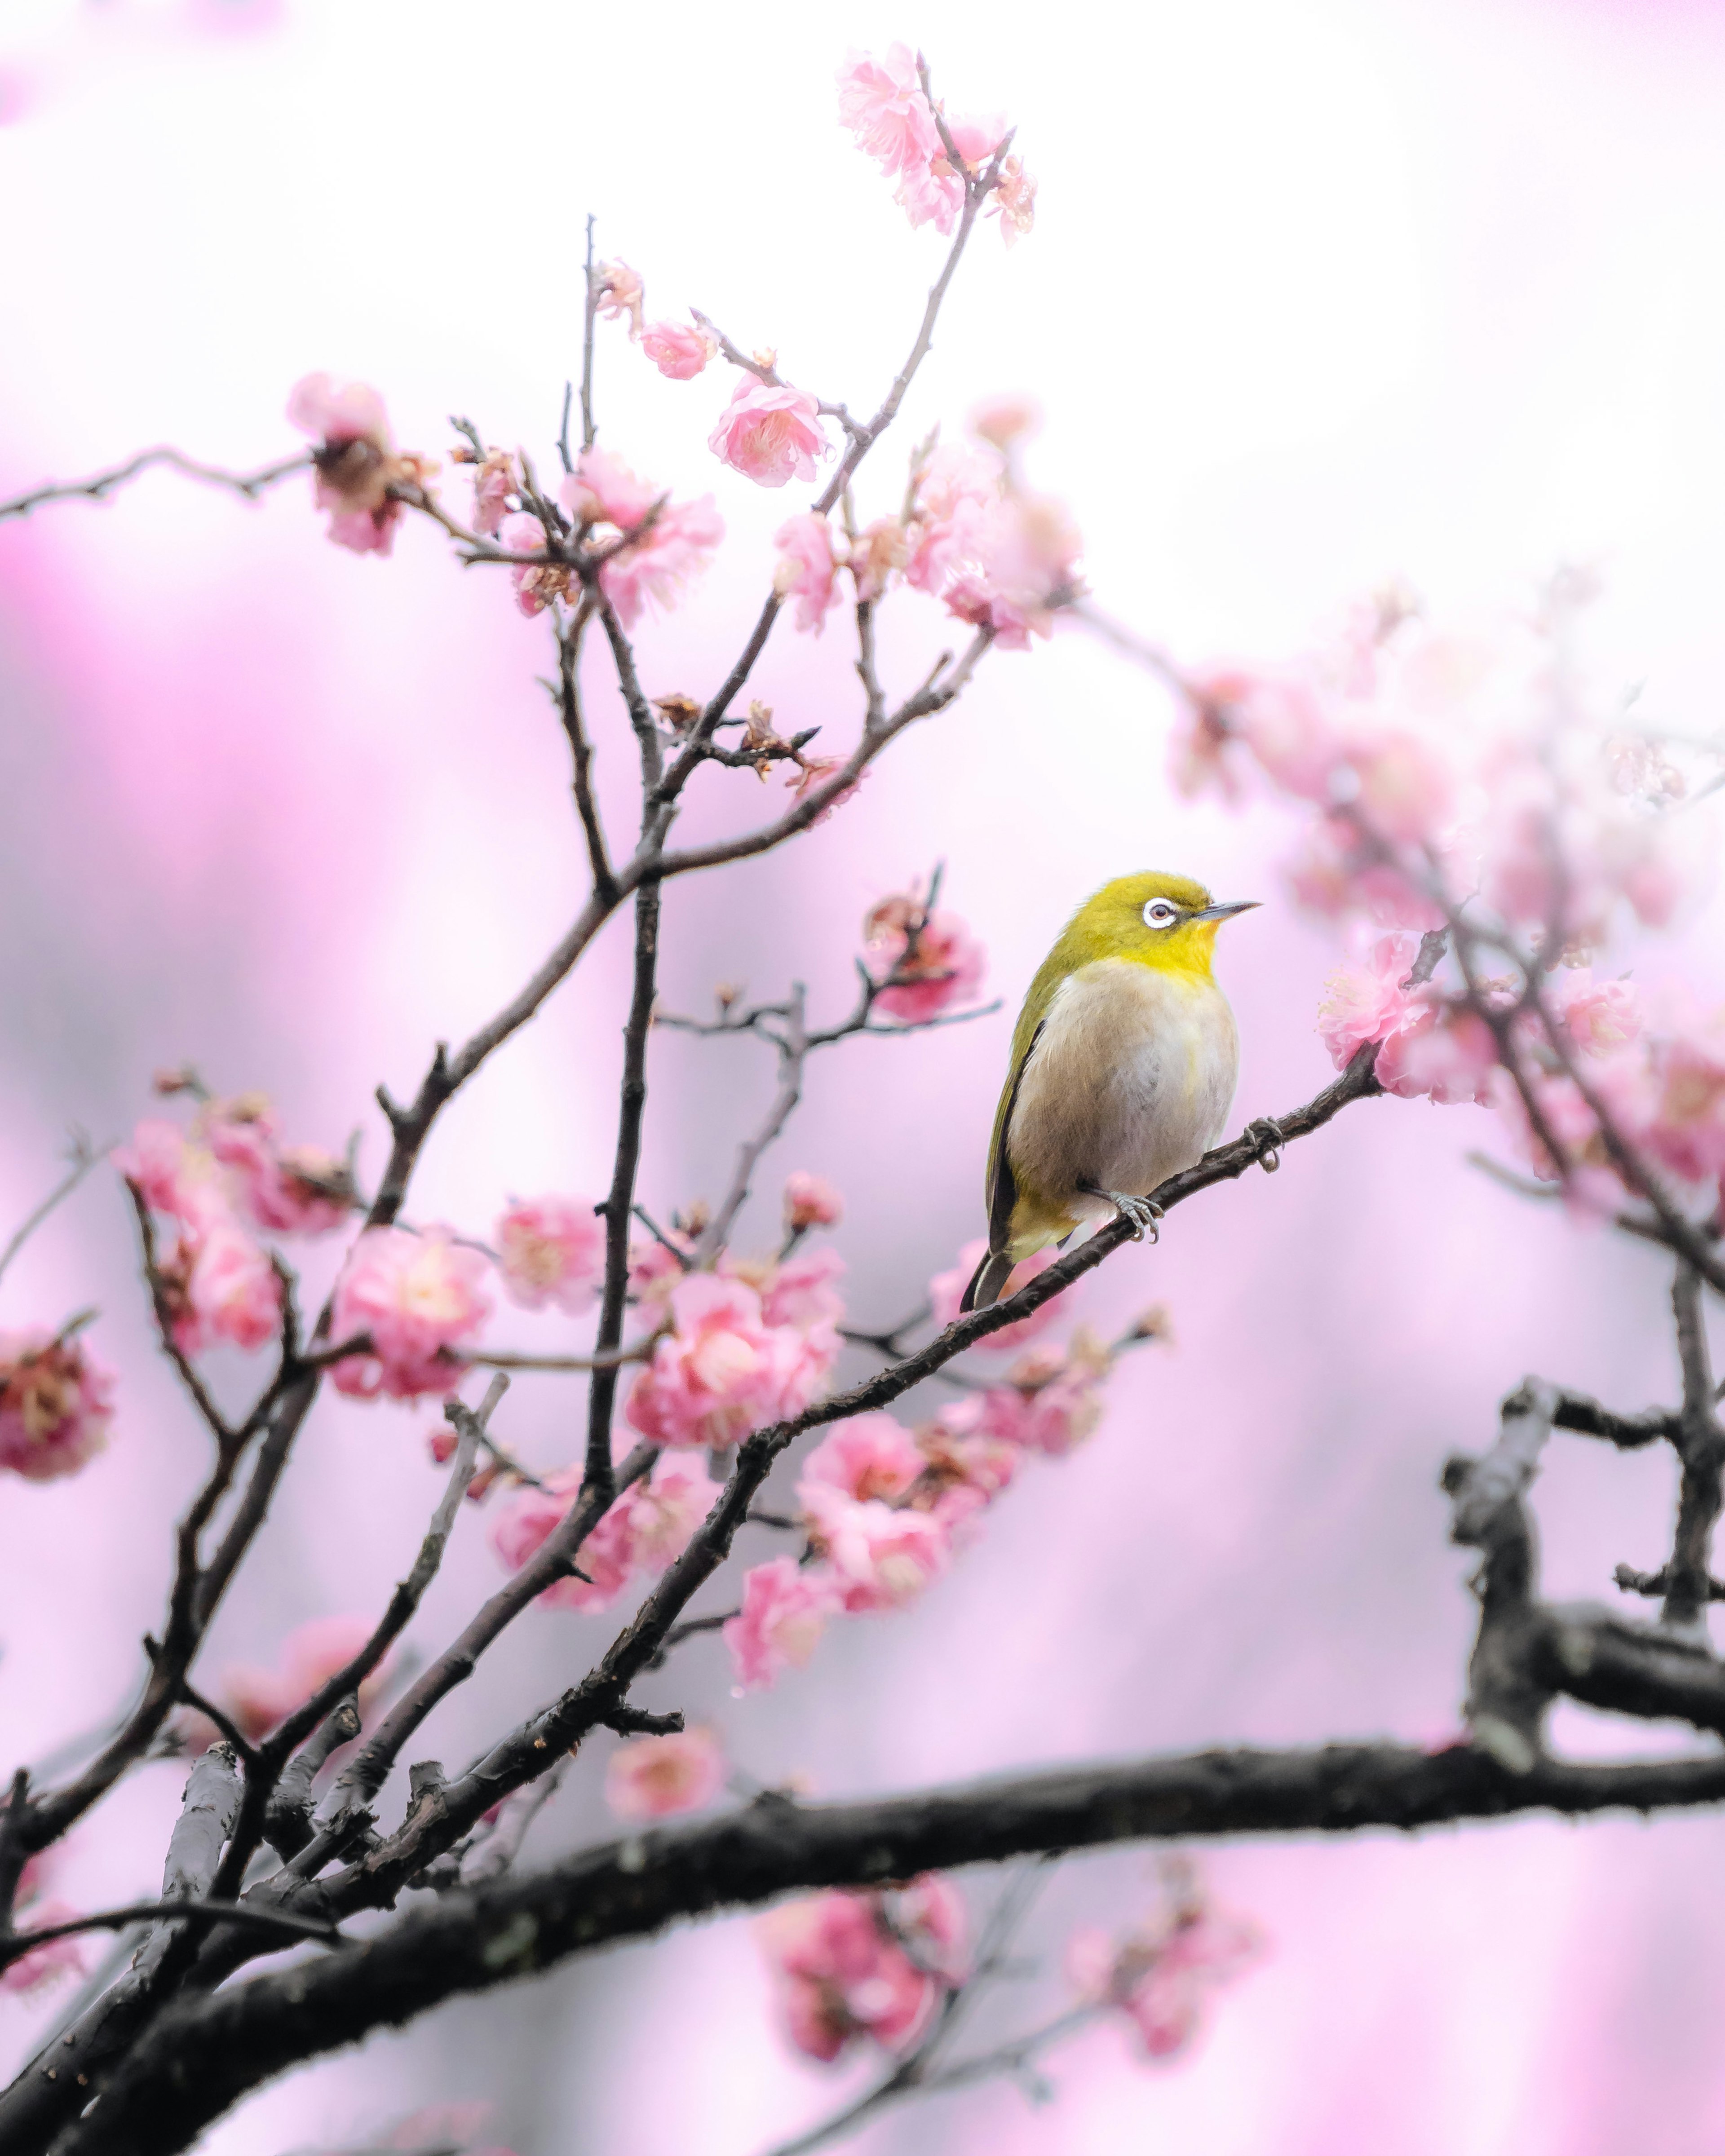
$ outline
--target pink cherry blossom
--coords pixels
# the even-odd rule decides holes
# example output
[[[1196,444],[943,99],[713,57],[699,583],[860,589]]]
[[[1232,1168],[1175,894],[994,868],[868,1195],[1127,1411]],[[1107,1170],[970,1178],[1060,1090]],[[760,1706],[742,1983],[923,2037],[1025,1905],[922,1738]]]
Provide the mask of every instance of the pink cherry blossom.
[[[1358,783],[1353,806],[1375,834],[1400,845],[1434,840],[1454,813],[1456,788],[1452,764],[1425,741],[1404,730],[1378,732],[1352,744],[1347,761]]]
[[[563,483],[561,497],[563,505],[579,523],[608,523],[620,531],[632,530],[643,522],[663,491],[639,478],[621,458],[596,444],[583,449],[577,459],[575,470]]]
[[[658,612],[670,611],[678,602],[690,583],[706,570],[725,534],[724,523],[710,494],[694,501],[666,504],[645,534],[606,562],[600,572],[600,583],[625,627],[633,626],[649,603]]]
[[[1430,1004],[1420,991],[1402,987],[1417,957],[1417,947],[1410,937],[1394,936],[1379,939],[1364,963],[1338,968],[1326,981],[1328,993],[1319,1010],[1318,1029],[1337,1070],[1346,1067],[1359,1048],[1370,1042],[1385,1042],[1430,1019]]]
[[[1717,1182],[1725,1172],[1725,1011],[1706,1014],[1690,1013],[1671,1036],[1652,1044],[1647,1065],[1654,1094],[1642,1142],[1656,1161],[1670,1173],[1690,1182]]]
[[[983,1396],[980,1428],[986,1435],[1056,1458],[1068,1454],[1095,1430],[1104,1411],[1100,1389],[1111,1365],[1107,1352],[1087,1329],[1081,1327],[1065,1352],[1045,1345],[1033,1348],[1012,1366],[1003,1385],[990,1388]]]
[[[244,1735],[254,1742],[261,1739],[351,1662],[373,1635],[376,1618],[356,1613],[321,1618],[300,1625],[287,1635],[274,1666],[237,1663],[223,1671],[219,1700]],[[387,1658],[358,1687],[362,1707],[374,1696],[387,1676]]]
[[[629,1252],[628,1291],[630,1300],[652,1306],[655,1317],[668,1306],[670,1291],[686,1275],[688,1268],[674,1251],[655,1239],[631,1244]]]
[[[114,1378],[91,1358],[79,1336],[54,1336],[40,1327],[0,1332],[0,1466],[31,1481],[49,1481],[74,1473],[105,1445],[112,1419]]]
[[[879,990],[875,1006],[906,1023],[927,1022],[952,1005],[974,996],[986,974],[986,952],[958,916],[944,908],[928,912],[914,893],[889,896],[871,908],[864,922],[864,941],[875,979],[892,983]]]
[[[809,1171],[795,1170],[787,1177],[783,1194],[783,1213],[787,1229],[795,1232],[815,1226],[835,1226],[844,1216],[841,1194],[830,1182]]]
[[[904,522],[897,516],[884,516],[870,521],[850,543],[849,564],[858,600],[875,601],[883,596],[906,567],[909,556],[909,539]]]
[[[567,598],[574,572],[566,562],[517,563],[509,571],[521,613],[531,618],[545,609],[555,598]],[[547,548],[547,536],[542,521],[525,511],[505,516],[497,531],[499,543],[512,554],[544,552]]]
[[[1015,1438],[998,1436],[986,1424],[993,1421],[983,1404],[999,1389],[990,1389],[989,1394],[970,1396],[918,1432],[918,1444],[924,1458],[923,1490],[932,1500],[930,1507],[955,1539],[962,1528],[968,1532],[974,1515],[993,1502],[1014,1480],[1024,1458],[1024,1448]]]
[[[633,1486],[620,1502],[626,1509],[629,1555],[634,1567],[656,1576],[682,1554],[721,1495],[721,1485],[710,1476],[698,1457],[675,1452],[659,1458],[648,1477]]]
[[[973,407],[966,422],[971,433],[1003,453],[1015,443],[1032,439],[1042,430],[1043,410],[1037,399],[1026,393],[1006,393],[984,398]]]
[[[1004,161],[988,214],[998,214],[1003,243],[1009,249],[1034,228],[1037,182],[1025,172],[1020,157],[1010,153]]]
[[[1607,1054],[1640,1038],[1645,1020],[1635,986],[1626,979],[1595,983],[1589,968],[1561,970],[1548,998],[1572,1045],[1591,1055]]]
[[[805,1480],[798,1486],[816,1545],[829,1558],[847,1612],[860,1613],[901,1608],[916,1599],[947,1568],[952,1553],[946,1524],[932,1512],[892,1506],[876,1498],[858,1502],[829,1485]]]
[[[336,1389],[359,1397],[374,1397],[379,1390],[397,1399],[449,1393],[460,1378],[459,1348],[472,1343],[492,1312],[484,1281],[490,1265],[482,1253],[456,1242],[449,1229],[433,1227],[417,1235],[398,1227],[369,1229],[361,1235],[335,1288],[331,1334],[336,1342],[369,1334],[371,1353],[345,1358],[333,1367]]]
[[[131,1146],[116,1148],[111,1156],[114,1165],[126,1179],[136,1186],[152,1209],[183,1221],[195,1221],[226,1206],[216,1161],[207,1147],[190,1145],[179,1126],[162,1119],[146,1119],[136,1125]]]
[[[61,1976],[84,1973],[87,1935],[76,1934],[49,1941],[13,1960],[0,1973],[0,1989],[16,1995],[29,1995],[49,1986]],[[82,1913],[62,1900],[53,1898],[36,1902],[28,1912],[28,1921],[18,1927],[23,1936],[74,1920]]]
[[[812,1336],[819,1336],[819,1344],[836,1353],[837,1342],[828,1337],[844,1314],[845,1302],[833,1285],[847,1270],[842,1255],[829,1247],[799,1250],[765,1271],[759,1285],[763,1319],[770,1327],[793,1327]]]
[[[800,1567],[793,1558],[783,1555],[752,1568],[743,1577],[740,1612],[721,1628],[740,1686],[751,1690],[771,1686],[786,1670],[806,1667],[829,1618],[841,1607],[840,1587],[824,1567]]]
[[[914,57],[907,46],[897,42],[889,47],[883,63],[852,49],[838,73],[840,123],[852,132],[860,148],[876,161],[885,177],[892,177],[927,167],[942,147],[933,114],[918,82]]]
[[[585,1539],[576,1561],[586,1578],[567,1576],[554,1582],[537,1597],[542,1607],[597,1612],[610,1605],[629,1581],[633,1557],[628,1515],[619,1500]],[[523,1487],[494,1516],[490,1537],[495,1553],[507,1568],[515,1572],[528,1563],[561,1523],[578,1496],[584,1477],[582,1468],[572,1467],[544,1476],[542,1488]]]
[[[924,2029],[945,1988],[960,1979],[965,1919],[963,1902],[948,1883],[930,1875],[887,1894],[831,1890],[783,1904],[757,1921],[757,1936],[775,1979],[788,2034],[796,2048],[825,2062],[835,2059],[853,2040],[869,2039],[889,2049],[906,2048]]]
[[[678,1283],[670,1296],[674,1332],[657,1343],[652,1362],[635,1383],[624,1412],[631,1425],[656,1443],[721,1448],[737,1443],[750,1431],[807,1406],[826,1372],[823,1343],[813,1343],[792,1325],[768,1325],[762,1318],[761,1296],[738,1279],[695,1273]]]
[[[578,1314],[590,1304],[603,1273],[604,1231],[590,1200],[547,1195],[532,1200],[513,1200],[495,1225],[492,1237],[499,1253],[499,1269],[507,1293],[518,1306],[536,1311],[551,1301],[569,1314]]]
[[[600,316],[611,319],[625,316],[629,320],[631,336],[641,337],[644,283],[639,273],[620,260],[599,264],[595,274],[596,311]]]
[[[351,1174],[341,1159],[316,1146],[281,1147],[277,1117],[264,1095],[247,1094],[208,1103],[200,1111],[195,1128],[204,1146],[230,1173],[228,1187],[238,1209],[258,1226],[280,1233],[324,1233],[341,1225],[352,1210],[356,1199]]]
[[[492,447],[474,470],[474,530],[485,536],[496,536],[507,511],[508,498],[516,491],[519,484],[513,458],[506,452]]]
[[[607,1763],[604,1787],[606,1802],[619,1817],[633,1822],[653,1820],[703,1809],[721,1792],[726,1777],[723,1750],[717,1736],[710,1729],[697,1727],[680,1732],[643,1737],[619,1745]]]
[[[738,381],[729,403],[710,438],[709,447],[728,465],[762,485],[777,489],[793,478],[808,481],[815,476],[816,460],[831,453],[820,424],[816,398],[787,385],[773,387],[747,372]]]
[[[642,350],[667,378],[681,381],[691,379],[701,373],[718,348],[716,338],[699,327],[665,320],[647,325],[641,336]]]
[[[1198,2033],[1209,1991],[1233,1982],[1263,1952],[1260,1935],[1249,1922],[1209,1909],[1199,1895],[1192,1892],[1126,1938],[1114,1940],[1100,1929],[1087,1928],[1073,1934],[1065,1955],[1068,1977],[1083,1999],[1113,2008],[1132,2024],[1142,2056],[1153,2060],[1172,2057],[1187,2048]]]
[[[774,542],[780,551],[773,578],[774,588],[782,598],[796,598],[796,627],[819,636],[827,613],[839,601],[830,527],[824,516],[806,513],[792,517],[775,534]]]
[[[942,1330],[957,1317],[963,1291],[987,1252],[986,1240],[978,1238],[962,1247],[954,1268],[930,1278],[928,1291],[936,1326]],[[1076,1289],[1062,1289],[1034,1311],[977,1342],[978,1351],[1010,1352],[1023,1348],[1069,1310]],[[1002,1297],[1015,1292],[1057,1260],[1058,1251],[1050,1247],[1017,1265],[1010,1276]]]
[[[838,1425],[805,1459],[797,1487],[804,1502],[810,1489],[838,1493],[852,1501],[901,1498],[922,1476],[927,1462],[916,1439],[889,1414],[882,1412],[858,1415]]]
[[[1471,1101],[1486,1105],[1493,1096],[1499,1059],[1495,1035],[1476,1012],[1452,1007],[1440,1011],[1427,1010],[1424,1021],[1394,1033],[1383,1045],[1374,1066],[1375,1075],[1385,1091],[1402,1097],[1426,1097],[1442,1106]]]
[[[989,629],[1002,649],[1026,649],[1031,635],[1049,636],[1056,604],[1080,590],[1081,540],[1065,508],[1051,497],[1009,494],[983,502],[961,500],[947,518],[926,525],[907,572],[911,581],[938,597],[956,618]]]
[[[316,506],[331,512],[328,536],[335,542],[356,552],[388,555],[405,505],[388,492],[397,479],[419,477],[420,459],[400,458],[394,450],[382,398],[366,383],[338,382],[323,372],[304,377],[291,391],[286,412],[290,423],[319,444],[314,454]]]
[[[275,1338],[280,1330],[282,1284],[266,1253],[250,1235],[231,1218],[213,1214],[198,1224],[182,1227],[176,1245],[164,1255],[160,1267],[175,1314],[172,1338],[183,1354],[195,1355],[218,1343],[228,1343],[252,1352]]]

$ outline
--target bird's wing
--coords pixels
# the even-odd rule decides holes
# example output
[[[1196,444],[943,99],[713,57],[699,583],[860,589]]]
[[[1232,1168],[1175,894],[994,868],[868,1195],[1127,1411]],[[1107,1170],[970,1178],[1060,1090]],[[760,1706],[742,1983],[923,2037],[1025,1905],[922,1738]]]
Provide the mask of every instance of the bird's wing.
[[[1018,1199],[1017,1185],[1009,1162],[1008,1141],[1012,1114],[1024,1073],[1046,1021],[1037,1019],[1021,1054],[1014,1055],[1013,1070],[999,1101],[991,1141],[988,1175],[988,1243],[991,1254],[1004,1250],[1010,1239],[1010,1222]]]

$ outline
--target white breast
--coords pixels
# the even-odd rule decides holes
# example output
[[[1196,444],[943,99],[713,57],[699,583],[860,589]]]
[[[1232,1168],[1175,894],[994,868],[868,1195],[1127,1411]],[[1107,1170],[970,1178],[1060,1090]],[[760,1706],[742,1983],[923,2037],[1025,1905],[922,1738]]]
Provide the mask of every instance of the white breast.
[[[1221,1136],[1237,1076],[1237,1035],[1228,1003],[1215,985],[1120,959],[1104,959],[1077,969],[1058,989],[1019,1086],[1008,1139],[1009,1159],[1021,1188],[1081,1219],[1106,1214],[1107,1204],[1080,1195],[1081,1184],[1142,1195],[1199,1158]]]

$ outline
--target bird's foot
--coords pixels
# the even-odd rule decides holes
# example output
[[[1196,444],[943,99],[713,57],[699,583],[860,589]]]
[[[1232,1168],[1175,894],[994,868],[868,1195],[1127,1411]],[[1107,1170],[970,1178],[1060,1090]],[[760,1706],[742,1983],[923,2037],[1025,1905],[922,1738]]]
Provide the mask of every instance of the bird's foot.
[[[1284,1134],[1277,1122],[1272,1118],[1262,1117],[1248,1126],[1244,1134],[1245,1137],[1255,1144],[1259,1163],[1266,1173],[1275,1173],[1281,1165],[1281,1147],[1286,1142]]]
[[[1115,1207],[1117,1215],[1129,1223],[1133,1240],[1142,1241],[1147,1235],[1153,1244],[1159,1240],[1157,1224],[1163,1216],[1163,1209],[1148,1198],[1081,1185],[1084,1194],[1105,1199]]]

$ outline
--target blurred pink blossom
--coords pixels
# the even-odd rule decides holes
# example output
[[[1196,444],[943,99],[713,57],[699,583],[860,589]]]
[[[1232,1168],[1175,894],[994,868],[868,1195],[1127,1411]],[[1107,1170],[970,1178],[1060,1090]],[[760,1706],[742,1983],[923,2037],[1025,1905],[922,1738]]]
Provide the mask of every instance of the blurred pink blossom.
[[[890,2050],[907,2048],[926,2025],[943,1991],[958,1979],[964,1932],[963,1902],[947,1882],[928,1876],[892,1894],[831,1890],[783,1904],[757,1920],[756,1933],[775,1979],[788,2035],[796,2049],[829,2063],[855,2039],[868,2039]]]
[[[716,339],[696,326],[681,324],[667,320],[647,325],[641,336],[642,350],[667,378],[681,381],[694,378],[703,371],[718,348]]]
[[[377,1619],[361,1612],[311,1620],[287,1634],[274,1666],[241,1663],[230,1666],[223,1671],[218,1699],[245,1737],[254,1743],[265,1736],[353,1660],[375,1631]],[[388,1657],[358,1686],[362,1707],[367,1704],[387,1678]]]
[[[531,1200],[512,1200],[493,1229],[493,1239],[499,1251],[499,1270],[510,1298],[523,1308],[537,1310],[551,1301],[569,1314],[578,1314],[590,1304],[603,1272],[604,1232],[590,1200],[546,1195]]]
[[[1045,1345],[1032,1348],[1012,1366],[1003,1385],[991,1386],[983,1397],[979,1428],[984,1435],[1056,1458],[1071,1451],[1096,1429],[1103,1414],[1101,1386],[1110,1368],[1110,1355],[1086,1328],[1080,1327],[1065,1351]]]
[[[1628,979],[1595,983],[1589,968],[1562,969],[1554,982],[1549,998],[1573,1045],[1590,1055],[1606,1054],[1635,1040],[1643,1030],[1645,1020],[1638,993]]]
[[[1364,963],[1340,967],[1327,978],[1326,999],[1320,1006],[1317,1029],[1337,1069],[1344,1069],[1361,1046],[1372,1042],[1384,1042],[1429,1019],[1430,1008],[1419,989],[1402,987],[1417,957],[1417,946],[1410,937],[1393,935],[1377,941]]]
[[[829,1181],[808,1171],[796,1169],[787,1177],[783,1192],[783,1214],[788,1230],[798,1231],[819,1225],[837,1225],[843,1215],[842,1195]]]
[[[48,1481],[74,1473],[105,1445],[112,1420],[114,1378],[87,1353],[80,1337],[54,1336],[41,1327],[0,1332],[0,1466],[29,1481]]]
[[[813,1338],[819,1352],[836,1356],[838,1343],[831,1331],[844,1314],[844,1302],[833,1284],[846,1271],[844,1258],[829,1245],[819,1248],[800,1250],[762,1271],[755,1283],[761,1296],[763,1320],[771,1327],[795,1327]]]
[[[619,456],[597,445],[583,449],[577,459],[575,471],[564,480],[560,499],[580,524],[608,523],[620,531],[632,530],[642,522],[660,498],[661,490],[638,477]]]
[[[574,572],[567,563],[551,562],[541,563],[516,563],[509,571],[520,611],[530,619],[545,609],[555,598],[567,597]],[[545,552],[548,536],[542,520],[527,511],[516,511],[503,517],[497,531],[498,542],[511,554]]]
[[[680,1556],[719,1496],[719,1487],[696,1460],[669,1455],[656,1462],[650,1475],[624,1491],[583,1544],[576,1561],[587,1579],[567,1576],[545,1589],[538,1599],[546,1607],[598,1612],[614,1600],[638,1570],[655,1575]],[[499,1510],[490,1532],[494,1549],[508,1568],[517,1570],[532,1558],[567,1513],[583,1486],[583,1470],[572,1466],[543,1476],[543,1488],[524,1487]]]
[[[1500,1066],[1497,1041],[1489,1027],[1476,1013],[1460,1007],[1427,1010],[1424,1021],[1393,1034],[1382,1046],[1373,1070],[1386,1091],[1404,1097],[1426,1097],[1436,1104],[1487,1103],[1495,1095],[1496,1075]]]
[[[390,486],[399,479],[418,480],[424,469],[421,459],[401,457],[394,449],[382,398],[368,384],[336,380],[322,372],[304,376],[290,393],[286,412],[290,423],[318,444],[313,454],[315,506],[331,513],[328,536],[335,542],[356,552],[388,555],[405,505],[388,494]]]
[[[194,1221],[226,1205],[214,1158],[207,1147],[192,1146],[178,1125],[153,1117],[137,1123],[131,1146],[116,1148],[110,1158],[122,1176],[136,1186],[151,1209],[183,1221]]]
[[[952,1551],[945,1522],[933,1512],[896,1507],[875,1498],[857,1502],[831,1485],[805,1480],[798,1485],[816,1545],[829,1558],[847,1612],[861,1613],[901,1608],[913,1601],[947,1568]]]
[[[474,529],[484,536],[496,536],[507,511],[507,498],[516,491],[519,483],[512,457],[506,452],[492,447],[474,470]]]
[[[788,1669],[800,1669],[807,1666],[829,1619],[841,1607],[839,1587],[824,1568],[799,1567],[795,1558],[783,1555],[752,1568],[743,1576],[741,1610],[721,1628],[739,1683],[745,1690],[768,1686]]]
[[[703,1727],[679,1732],[642,1737],[621,1744],[607,1762],[604,1787],[605,1800],[617,1816],[629,1821],[648,1821],[699,1810],[711,1803],[724,1787],[726,1768],[722,1748],[715,1732]]]
[[[493,1306],[484,1286],[490,1263],[481,1253],[454,1241],[452,1229],[433,1226],[417,1235],[397,1227],[371,1228],[361,1235],[334,1291],[331,1337],[336,1343],[367,1333],[372,1343],[370,1353],[343,1358],[331,1373],[337,1389],[352,1396],[408,1399],[427,1394],[448,1394],[460,1378],[459,1348],[472,1343],[489,1317]]]
[[[747,372],[737,383],[730,403],[710,437],[709,447],[728,465],[762,485],[777,489],[793,478],[808,481],[815,476],[816,460],[831,453],[819,421],[816,398],[787,385],[774,388]]]
[[[985,1239],[976,1239],[962,1246],[954,1268],[931,1277],[927,1287],[935,1325],[942,1330],[956,1320],[965,1287],[988,1251]],[[1076,1290],[1070,1287],[1061,1290],[1033,1312],[978,1341],[977,1351],[1009,1352],[1020,1348],[1040,1334],[1069,1308]],[[1039,1252],[1015,1266],[1003,1292],[1004,1300],[1055,1263],[1060,1253],[1051,1248]]]
[[[1038,399],[1026,393],[1004,393],[982,399],[972,408],[966,422],[971,433],[999,450],[1006,452],[1014,443],[1034,439],[1042,430],[1043,412]]]
[[[1004,160],[988,213],[999,215],[1002,241],[1009,249],[1034,229],[1037,183],[1024,170],[1020,158],[1011,153]]]
[[[279,1233],[322,1234],[341,1225],[356,1202],[351,1174],[339,1158],[314,1145],[283,1148],[278,1139],[279,1119],[264,1095],[249,1093],[208,1103],[199,1112],[195,1127],[197,1136],[230,1174],[228,1188],[239,1208],[257,1226]]]
[[[614,319],[626,316],[630,323],[630,335],[638,340],[642,335],[644,281],[639,274],[620,259],[599,264],[595,274],[596,311],[601,317]]]
[[[199,1224],[182,1225],[176,1244],[162,1257],[159,1266],[174,1315],[172,1331],[175,1343],[184,1355],[194,1356],[222,1342],[254,1352],[275,1337],[280,1329],[282,1283],[266,1253],[251,1235],[233,1219],[213,1213]]]
[[[838,72],[839,118],[864,151],[875,160],[885,177],[891,177],[926,167],[942,148],[932,112],[918,82],[914,55],[902,42],[889,45],[884,62],[852,49]]]
[[[1086,1928],[1072,1935],[1066,1953],[1067,1975],[1081,1999],[1116,2010],[1132,2024],[1142,2054],[1152,2060],[1169,2058],[1187,2049],[1198,2032],[1209,1993],[1236,1979],[1263,1951],[1261,1936],[1250,1922],[1209,1907],[1197,1887],[1188,1885],[1168,1908],[1122,1938],[1112,1938],[1102,1930]]]
[[[644,535],[607,562],[600,572],[600,583],[625,627],[633,627],[648,604],[664,613],[675,605],[690,582],[706,569],[726,531],[723,521],[711,495],[692,501],[666,504]]]
[[[9,1962],[0,1974],[0,1989],[16,1995],[28,1995],[45,1988],[64,1975],[84,1973],[87,1935],[79,1934],[49,1941]],[[51,1898],[37,1902],[28,1911],[28,1920],[18,1927],[23,1935],[75,1920],[82,1912],[59,1899]]]
[[[780,551],[773,577],[774,590],[783,598],[795,598],[797,603],[795,621],[798,629],[820,634],[826,614],[839,600],[830,528],[825,516],[808,512],[790,518],[775,534],[774,543]]]
[[[914,891],[891,895],[871,907],[863,923],[863,939],[875,979],[892,983],[878,990],[875,1006],[906,1023],[925,1023],[952,1005],[973,997],[986,974],[986,952],[959,916],[947,909],[927,910]]]

